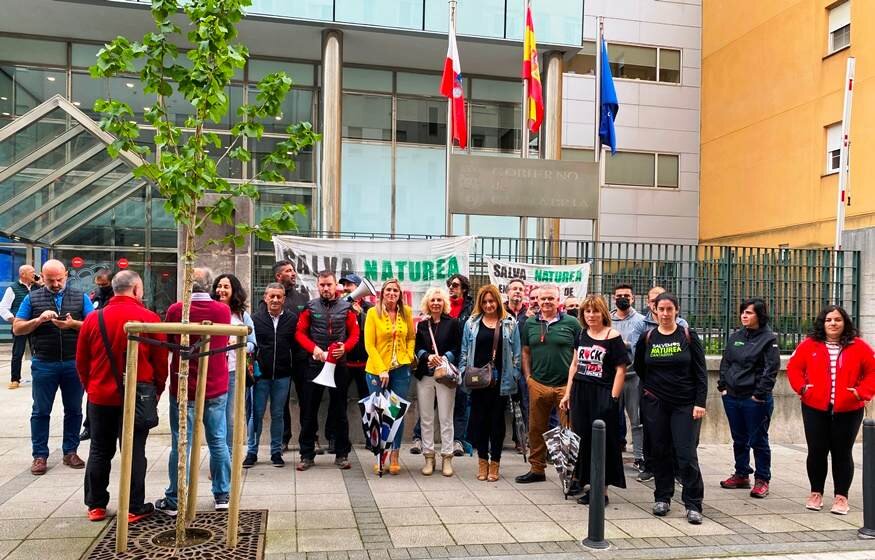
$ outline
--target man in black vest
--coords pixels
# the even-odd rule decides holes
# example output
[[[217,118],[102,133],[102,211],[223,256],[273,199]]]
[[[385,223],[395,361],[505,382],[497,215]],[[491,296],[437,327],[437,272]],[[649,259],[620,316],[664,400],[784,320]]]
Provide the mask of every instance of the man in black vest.
[[[299,438],[301,461],[296,467],[300,472],[314,466],[316,432],[318,428],[318,413],[325,386],[312,382],[321,371],[330,353],[337,363],[334,375],[335,388],[329,389],[331,396],[328,413],[333,420],[335,444],[335,465],[342,470],[351,468],[348,456],[351,449],[345,395],[334,395],[340,388],[347,389],[349,382],[347,375],[345,355],[354,348],[359,338],[359,325],[356,315],[347,299],[338,299],[336,276],[332,271],[323,271],[318,274],[317,285],[320,297],[310,301],[297,320],[296,341],[307,354],[309,364],[299,397],[301,412],[301,431]]]
[[[33,408],[30,422],[33,453],[32,474],[41,475],[46,473],[46,461],[49,455],[48,441],[51,412],[57,391],[61,390],[64,412],[62,449],[64,454],[63,463],[75,469],[84,468],[85,464],[77,453],[79,442],[79,429],[82,423],[82,408],[83,388],[78,377],[75,362],[78,334],[84,319],[93,309],[92,302],[83,291],[66,287],[67,271],[59,260],[48,260],[42,267],[44,287],[35,290],[24,298],[13,323],[13,333],[18,336],[29,335],[32,349]]]
[[[13,323],[16,314],[25,298],[34,287],[35,269],[30,265],[25,264],[19,267],[19,280],[7,288],[0,303],[0,317],[8,322]],[[13,342],[11,364],[11,380],[8,386],[9,389],[16,389],[20,386],[21,378],[21,365],[26,346],[27,337],[13,335]]]

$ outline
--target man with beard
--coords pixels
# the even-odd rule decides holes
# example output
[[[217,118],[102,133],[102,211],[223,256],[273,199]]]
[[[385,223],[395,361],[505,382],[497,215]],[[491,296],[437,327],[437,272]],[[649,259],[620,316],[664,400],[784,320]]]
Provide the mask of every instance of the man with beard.
[[[92,303],[84,292],[67,286],[67,271],[60,261],[52,259],[44,263],[42,270],[45,286],[33,291],[24,298],[13,323],[13,334],[17,336],[29,335],[32,349],[33,408],[30,422],[33,460],[30,473],[43,476],[47,469],[46,462],[49,455],[48,441],[52,407],[59,387],[61,391],[64,413],[62,450],[64,464],[75,469],[84,469],[85,463],[78,455],[79,431],[82,421],[82,404],[83,390],[76,368],[75,359],[79,330],[85,317],[94,310]]]
[[[330,388],[329,393],[337,393],[348,388],[349,381],[346,369],[346,356],[357,344],[359,337],[358,318],[348,301],[337,297],[337,284],[335,274],[330,271],[321,271],[318,276],[317,284],[320,297],[309,302],[299,317],[295,336],[298,344],[308,355],[308,365],[302,393],[298,394],[301,411],[301,430],[299,441],[301,459],[296,468],[303,472],[315,464],[315,442],[318,423],[318,413],[325,386],[312,381],[319,375],[330,354],[336,365],[334,376],[335,388]],[[345,395],[333,394],[329,406],[328,414],[334,427],[335,459],[334,464],[342,470],[352,468],[347,456],[351,449]]]

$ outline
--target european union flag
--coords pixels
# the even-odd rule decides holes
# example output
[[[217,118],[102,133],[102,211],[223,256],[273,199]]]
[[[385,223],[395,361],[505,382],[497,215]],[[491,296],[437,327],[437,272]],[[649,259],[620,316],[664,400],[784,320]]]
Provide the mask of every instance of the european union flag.
[[[601,143],[610,147],[612,155],[616,152],[616,135],[614,126],[614,122],[619,108],[617,96],[614,85],[607,50],[606,43],[603,38],[601,48],[601,65],[599,77],[600,99],[600,111],[599,134]]]

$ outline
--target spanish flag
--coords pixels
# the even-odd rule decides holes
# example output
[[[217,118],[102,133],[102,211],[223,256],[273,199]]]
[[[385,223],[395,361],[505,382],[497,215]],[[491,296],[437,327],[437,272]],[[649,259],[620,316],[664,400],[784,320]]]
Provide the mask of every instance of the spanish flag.
[[[527,5],[526,14],[526,22],[524,40],[524,51],[522,77],[527,80],[527,119],[529,130],[534,133],[538,131],[543,119],[544,108],[539,64],[531,7]]]

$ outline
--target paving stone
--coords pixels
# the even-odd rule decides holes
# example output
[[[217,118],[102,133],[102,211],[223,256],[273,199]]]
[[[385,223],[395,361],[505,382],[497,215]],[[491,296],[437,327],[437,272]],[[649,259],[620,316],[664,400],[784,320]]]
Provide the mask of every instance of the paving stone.
[[[444,526],[440,525],[424,525],[420,526],[407,526],[389,527],[388,532],[395,547],[403,548],[439,546],[453,541]]]
[[[356,528],[356,521],[351,511],[337,510],[329,510],[325,511],[298,511],[296,514],[297,529],[331,529],[352,528]]]
[[[410,556],[406,548],[396,548],[394,549],[389,549],[388,551],[389,555],[392,560],[400,560],[409,559]]]
[[[297,534],[295,530],[284,529],[286,530],[275,531],[269,530],[265,535],[265,552],[284,554],[297,551]]]
[[[447,529],[455,542],[458,544],[489,544],[515,542],[512,536],[498,523],[490,523],[486,524],[469,524],[447,525]]]
[[[92,544],[92,538],[66,538],[61,541],[57,539],[32,539],[24,541],[7,556],[3,560],[32,560],[38,558],[50,558],[54,560],[78,560]],[[60,547],[59,543],[64,543]]]
[[[431,558],[448,558],[449,554],[445,546],[435,546],[433,547],[428,547],[428,551]]]
[[[486,550],[489,555],[496,556],[506,554],[506,549],[500,544],[487,544],[485,546]]]
[[[487,553],[485,548],[483,545],[475,544],[465,545],[467,551],[470,556],[485,556]]]
[[[327,556],[327,560],[348,560],[350,555],[345,551],[335,551],[333,552],[328,552]]]
[[[542,548],[539,543],[521,543],[527,554],[537,554],[545,552]]]
[[[560,525],[552,521],[530,521],[526,522],[503,523],[504,527],[513,538],[518,542],[537,542],[552,541],[571,540],[572,538]]]
[[[465,546],[459,545],[451,545],[446,547],[449,554],[451,558],[464,557],[468,557],[468,552]]]
[[[558,553],[562,551],[562,550],[558,543],[543,541],[539,543],[542,548],[545,552],[552,553]]]
[[[299,551],[308,552],[344,550],[356,550],[364,548],[357,529],[352,529],[342,528],[340,529],[309,529],[307,530],[299,529],[297,534]]]
[[[405,508],[387,508],[382,510],[382,519],[388,527],[414,525],[434,525],[441,524],[441,521],[434,509],[429,507]]]
[[[388,553],[388,549],[385,547],[381,547],[383,548],[369,549],[368,552],[370,560],[390,560],[390,557]]]
[[[327,552],[308,552],[306,555],[307,560],[327,560],[328,558]]]
[[[778,515],[757,515],[755,516],[739,516],[738,519],[748,525],[765,533],[793,532],[806,529],[802,525]]]
[[[518,543],[508,543],[503,545],[502,545],[507,552],[508,555],[522,555],[526,553],[526,551],[523,545]]]
[[[425,559],[430,558],[427,548],[421,547],[415,548],[409,548],[408,552],[411,559]]]

